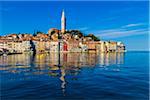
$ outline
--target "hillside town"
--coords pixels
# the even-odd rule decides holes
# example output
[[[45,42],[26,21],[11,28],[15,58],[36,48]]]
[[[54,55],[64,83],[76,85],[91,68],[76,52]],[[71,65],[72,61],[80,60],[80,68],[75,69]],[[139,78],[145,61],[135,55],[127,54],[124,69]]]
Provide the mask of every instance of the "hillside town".
[[[61,30],[54,28],[49,29],[47,33],[42,32],[38,31],[33,33],[34,34],[24,33],[17,33],[19,34],[13,33],[4,36],[0,36],[0,55],[5,54],[25,53],[29,52],[30,53],[34,52],[35,53],[42,53],[61,52],[93,52],[97,53],[104,52],[125,52],[125,46],[122,42],[108,41],[103,41],[98,38],[93,34],[89,34],[87,35],[83,34],[80,30],[66,30],[66,19],[64,11],[62,12],[61,23]]]

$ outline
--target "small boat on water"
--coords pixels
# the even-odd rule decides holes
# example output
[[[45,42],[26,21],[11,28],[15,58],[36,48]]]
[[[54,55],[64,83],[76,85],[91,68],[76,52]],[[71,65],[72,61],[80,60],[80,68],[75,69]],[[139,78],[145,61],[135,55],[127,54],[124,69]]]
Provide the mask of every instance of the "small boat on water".
[[[7,53],[4,53],[3,56],[7,56]]]
[[[0,51],[0,56],[3,55],[2,51],[1,53]]]
[[[2,56],[7,56],[9,54],[9,50],[5,49],[3,49],[3,51],[1,53]]]

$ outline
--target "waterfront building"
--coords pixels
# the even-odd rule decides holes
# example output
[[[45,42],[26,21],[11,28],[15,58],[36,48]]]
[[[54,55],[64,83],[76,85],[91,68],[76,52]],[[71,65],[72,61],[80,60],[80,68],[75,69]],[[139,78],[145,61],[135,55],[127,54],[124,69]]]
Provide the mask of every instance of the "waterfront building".
[[[23,37],[27,40],[30,40],[32,36],[31,34],[27,34],[25,33]]]
[[[88,46],[87,45],[82,43],[81,41],[79,44],[80,49],[81,47],[82,52],[84,52],[88,51]]]
[[[110,52],[115,52],[117,49],[117,42],[110,42],[109,47],[110,51],[109,49]]]
[[[46,52],[49,52],[50,50],[50,42],[51,44],[50,40],[46,41],[45,42],[45,48]]]
[[[50,44],[50,52],[58,52],[59,48],[59,46],[58,48],[59,42],[57,41],[51,41]]]
[[[117,42],[117,52],[125,52],[125,45],[121,42]]]
[[[68,50],[68,46],[67,42],[66,42],[62,40],[58,41],[51,41],[50,44],[50,52],[59,52],[57,51],[63,52],[67,52]]]
[[[108,41],[110,42],[106,42],[107,53],[108,52],[115,52],[117,49],[117,42],[116,42]]]
[[[7,36],[7,40],[8,39],[14,40],[17,39],[18,35],[17,37],[17,34],[10,34]]]
[[[10,52],[14,52],[14,43],[11,41],[7,41],[7,39],[4,43],[4,47],[2,47]]]
[[[18,34],[18,37],[21,41],[22,39],[24,35],[25,34]]]
[[[88,51],[91,52],[100,52],[101,51],[100,48],[101,50],[101,45],[100,41],[87,41],[86,44],[88,48]]]
[[[68,51],[68,46],[67,42],[64,41],[63,44],[63,51]]]
[[[60,52],[67,52],[68,50],[68,42],[65,41],[61,39],[60,41],[59,39],[59,44],[58,44]]]
[[[38,53],[44,53],[46,50],[46,42],[44,41],[33,41],[34,46],[35,46],[37,54]]]
[[[54,41],[58,41],[58,35],[60,34],[56,33],[54,33],[51,35],[51,39]]]
[[[15,41],[17,42],[12,42],[12,48],[14,51],[14,53],[22,53],[23,51],[22,42],[20,41]]]
[[[100,48],[100,52],[106,52],[106,48],[105,41],[100,41],[100,45],[101,43]]]
[[[42,33],[38,33],[36,36],[36,38],[37,38],[41,41],[47,41],[49,38],[50,37],[46,34]]]
[[[6,42],[4,40],[0,40],[0,49],[2,50],[5,46]]]
[[[96,43],[93,41],[87,41],[86,44],[88,47],[88,51],[91,52],[95,52],[96,50]]]
[[[100,53],[101,49],[101,45],[100,41],[97,41],[96,46],[96,52],[99,53]]]
[[[74,39],[70,39],[72,40],[68,40],[68,51],[73,52],[81,52],[81,48],[79,48],[79,44],[80,42]]]
[[[23,52],[27,52],[31,51],[32,44],[31,46],[30,40],[26,40],[22,41],[22,46]]]
[[[4,50],[8,50],[9,46],[8,45],[8,41],[6,40],[0,40],[0,51],[4,52],[2,51]]]
[[[105,41],[105,47],[106,47],[105,51],[108,52],[109,52],[109,41]]]
[[[36,49],[38,53],[44,53],[45,51],[45,46],[46,48],[45,43],[44,41],[37,41],[37,45]]]

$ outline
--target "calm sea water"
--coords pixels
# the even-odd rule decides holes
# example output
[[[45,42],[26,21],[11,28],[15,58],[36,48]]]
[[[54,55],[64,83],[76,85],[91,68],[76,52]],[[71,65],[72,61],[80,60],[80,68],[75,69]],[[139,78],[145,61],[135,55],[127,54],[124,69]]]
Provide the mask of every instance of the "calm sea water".
[[[70,100],[113,100],[148,100],[149,94],[149,60],[148,58],[149,52],[128,52],[126,53],[109,53],[105,54],[103,53],[99,54],[89,53],[90,54],[84,53],[66,53],[58,55],[57,53],[49,54],[44,54],[32,55],[26,54],[10,55],[5,57],[3,56],[0,57],[0,65],[1,93],[1,100],[61,100],[65,99]]]

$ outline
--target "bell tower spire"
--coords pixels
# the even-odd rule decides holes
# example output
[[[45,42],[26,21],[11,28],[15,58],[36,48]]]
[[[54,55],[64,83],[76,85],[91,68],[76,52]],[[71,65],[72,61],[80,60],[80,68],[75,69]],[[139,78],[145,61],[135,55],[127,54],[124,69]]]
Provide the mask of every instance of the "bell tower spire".
[[[63,9],[61,19],[61,33],[65,33],[66,27],[66,22],[65,13]]]

